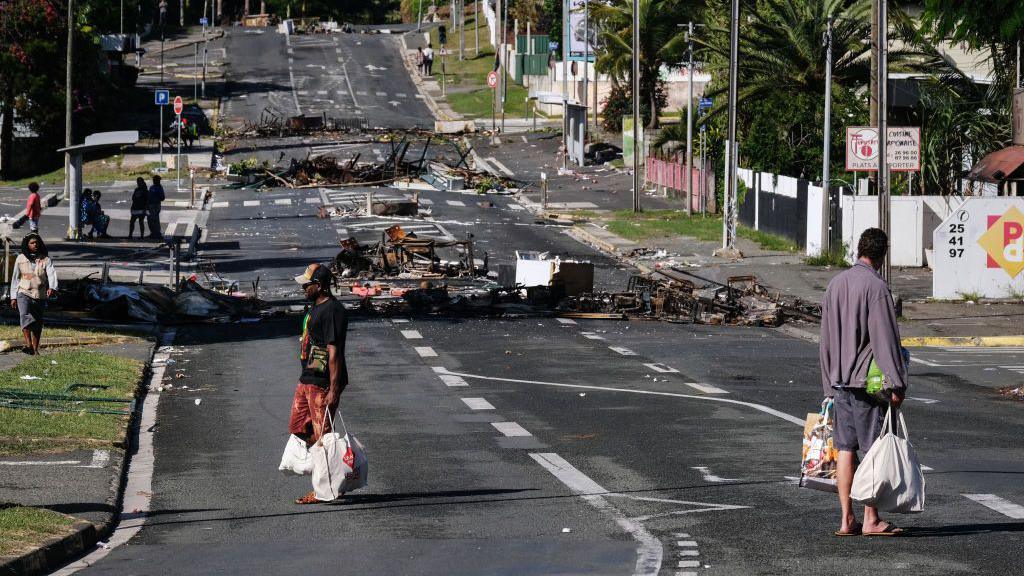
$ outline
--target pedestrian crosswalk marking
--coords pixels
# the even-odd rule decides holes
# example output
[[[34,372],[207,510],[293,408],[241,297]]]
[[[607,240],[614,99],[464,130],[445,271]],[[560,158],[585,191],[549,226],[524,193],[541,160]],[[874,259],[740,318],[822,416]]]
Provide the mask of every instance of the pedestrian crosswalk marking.
[[[214,208],[222,208],[227,207],[229,206],[229,202],[223,201],[219,201],[221,202],[216,202],[212,203],[211,207]]]
[[[438,357],[437,353],[430,347],[415,347],[415,350],[420,356],[425,358],[430,357]]]
[[[626,356],[635,356],[636,354],[635,352],[627,348],[618,346],[609,346],[610,349],[616,352],[621,355]]]
[[[451,206],[460,207],[464,207],[465,203],[461,201],[457,200],[446,200],[447,204]]]
[[[965,497],[1006,516],[1013,519],[1024,519],[1024,506],[1011,502],[993,494],[961,494]]]
[[[708,394],[728,394],[727,391],[717,387],[705,384],[687,382],[686,385],[699,391]]]
[[[525,437],[532,436],[532,434],[515,422],[492,422],[491,425],[507,437]]]
[[[246,200],[244,201],[243,202],[243,206],[248,207],[260,206],[261,202],[258,200]]]
[[[484,398],[460,398],[470,409],[475,410],[493,410],[496,408],[491,404]]]
[[[283,199],[276,199],[274,202],[275,205],[291,205],[292,203],[291,199],[285,198]]]
[[[322,201],[318,198],[314,197],[309,197],[305,199],[305,203],[310,204],[317,204],[321,202]]]

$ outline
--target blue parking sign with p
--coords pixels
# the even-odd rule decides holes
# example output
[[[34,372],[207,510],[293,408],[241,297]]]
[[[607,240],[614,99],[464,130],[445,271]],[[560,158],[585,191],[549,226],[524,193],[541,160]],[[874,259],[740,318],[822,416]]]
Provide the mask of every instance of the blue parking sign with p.
[[[155,104],[158,106],[165,106],[170,103],[169,92],[168,90],[155,90]]]

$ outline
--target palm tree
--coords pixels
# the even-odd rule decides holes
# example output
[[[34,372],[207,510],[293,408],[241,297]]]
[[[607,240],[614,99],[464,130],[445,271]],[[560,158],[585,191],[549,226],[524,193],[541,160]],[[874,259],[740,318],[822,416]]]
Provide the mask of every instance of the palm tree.
[[[660,78],[661,69],[665,65],[676,65],[681,62],[686,46],[683,30],[679,25],[688,20],[697,10],[696,3],[683,0],[639,0],[640,37],[639,44],[641,99],[652,111],[648,124],[648,128],[656,128],[658,124],[658,114],[664,105],[659,96],[662,82]],[[618,85],[631,86],[633,52],[632,41],[633,0],[599,0],[590,2],[591,19],[600,31],[596,63],[597,72],[608,74]]]

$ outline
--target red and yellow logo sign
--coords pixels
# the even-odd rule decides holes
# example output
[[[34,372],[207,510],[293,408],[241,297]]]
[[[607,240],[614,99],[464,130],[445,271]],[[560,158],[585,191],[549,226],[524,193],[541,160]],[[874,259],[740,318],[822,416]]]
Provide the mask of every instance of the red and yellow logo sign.
[[[985,233],[979,238],[978,243],[988,253],[987,268],[1002,268],[1014,279],[1024,268],[1024,214],[1016,207],[1012,207],[1001,215],[988,215],[988,227]]]

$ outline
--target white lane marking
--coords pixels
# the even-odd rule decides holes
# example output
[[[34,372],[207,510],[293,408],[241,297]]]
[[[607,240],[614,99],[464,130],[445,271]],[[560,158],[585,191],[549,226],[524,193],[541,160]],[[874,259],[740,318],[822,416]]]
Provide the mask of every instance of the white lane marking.
[[[658,372],[663,373],[679,373],[679,370],[676,369],[661,363],[645,363],[644,366]]]
[[[354,93],[361,96],[365,96],[369,94],[365,91],[357,91]]]
[[[697,547],[698,545],[696,541],[691,540],[688,540],[684,541],[679,541],[675,544],[680,547]]]
[[[660,571],[663,555],[663,548],[660,540],[647,531],[640,521],[628,518],[602,496],[609,494],[606,490],[555,453],[531,453],[530,457],[547,470],[570,489],[595,508],[607,514],[615,520],[616,524],[629,533],[638,542],[637,561],[634,570],[634,576],[655,576]]]
[[[469,385],[462,377],[453,375],[445,374],[438,374],[439,378],[444,382],[446,386],[451,387],[468,387]]]
[[[470,409],[475,410],[491,410],[496,409],[486,399],[482,398],[460,398]]]
[[[688,538],[691,536],[687,533],[673,533],[673,536],[677,538]]]
[[[443,374],[450,373],[450,372],[447,368],[438,366],[432,367],[432,369],[435,373]]]
[[[528,140],[526,136],[525,135],[521,135],[522,142],[524,143],[528,143]]]
[[[574,325],[578,323],[574,320],[569,318],[558,318],[556,319],[559,323],[569,325]]]
[[[609,346],[609,350],[610,349],[624,356],[636,356],[636,353],[628,348],[616,346]]]
[[[491,425],[507,437],[521,437],[532,436],[532,434],[515,422],[492,422]]]
[[[697,568],[701,566],[701,562],[698,560],[678,560],[678,568]]]
[[[60,461],[0,461],[0,465],[15,466],[29,466],[52,465],[77,465],[81,464],[81,460],[62,460]]]
[[[388,93],[384,92],[378,91],[374,94],[379,97],[386,97]]]
[[[701,473],[704,480],[708,482],[714,482],[718,483],[723,482],[731,482],[740,480],[720,477],[711,473],[709,468],[704,466],[699,466],[695,467],[690,467],[695,470]]]
[[[396,93],[394,96],[398,98],[406,98],[407,96],[407,94],[403,93]]]
[[[339,236],[347,236],[349,235],[349,231],[345,228],[338,228],[336,231]]]
[[[422,357],[426,358],[427,357],[438,357],[437,353],[430,347],[415,347],[415,351]]]
[[[487,157],[487,161],[495,166],[502,172],[507,176],[511,177],[515,174],[493,156],[490,157]]]
[[[393,324],[405,323],[409,323],[410,321],[409,319],[397,318],[391,320]]]
[[[461,201],[457,200],[447,200],[446,203],[451,206],[461,207],[465,207],[465,203]]]
[[[922,471],[926,472],[933,471],[934,469],[928,466],[922,465],[921,466]]]
[[[932,367],[940,367],[944,365],[924,360],[915,356],[911,356],[911,361],[912,361]]]
[[[215,202],[211,204],[212,209],[213,208],[224,208],[229,206],[229,202],[225,201],[218,201],[220,202]]]
[[[509,208],[516,211],[521,211],[525,210],[525,207],[515,203],[509,203]]]
[[[100,450],[98,449],[93,451],[93,456],[90,464],[84,467],[91,468],[103,468],[110,462],[110,452],[106,450]]]
[[[697,556],[699,555],[699,551],[695,550],[681,550],[677,551],[677,556]]]
[[[305,203],[310,204],[316,204],[321,203],[321,199],[316,197],[309,197],[305,199]]]
[[[686,385],[697,390],[706,394],[728,394],[728,391],[722,389],[717,387],[705,384],[687,382]]]
[[[292,202],[291,199],[285,198],[283,199],[276,199],[274,202],[275,205],[291,205]]]
[[[151,376],[148,383],[148,390],[143,403],[137,436],[133,440],[137,450],[130,459],[119,521],[105,547],[98,547],[76,561],[53,573],[54,576],[67,576],[94,565],[106,556],[115,548],[127,542],[138,533],[144,523],[151,504],[154,460],[153,438],[156,426],[156,413],[160,395],[159,386],[163,379],[164,373],[169,355],[170,344],[174,342],[175,330],[170,330],[161,337],[161,346],[153,357]]]
[[[401,332],[403,336],[407,339],[422,339],[423,337],[419,331],[415,330],[402,330]]]
[[[247,200],[243,201],[243,206],[248,207],[253,207],[260,206],[261,202],[258,200]]]
[[[1013,519],[1024,519],[1024,506],[1019,505],[992,494],[962,494],[963,496],[1006,516]]]
[[[290,82],[292,88],[292,92],[294,101],[298,115],[302,115],[302,110],[299,101],[298,95],[296,91],[295,84],[295,80],[293,71],[290,66],[289,70]]]
[[[941,401],[934,399],[923,398],[915,397],[909,397],[908,395],[907,399],[912,400],[926,404],[933,404],[938,403]]]
[[[581,335],[588,339],[595,340],[604,340],[604,337],[603,337],[592,332],[581,332]]]
[[[700,396],[668,392],[587,385],[562,383],[505,378],[448,371],[442,367],[442,371],[468,378],[555,387],[626,393],[655,396],[660,396],[708,401],[745,406],[790,422],[799,426],[804,426],[805,420],[761,404],[712,396]]]

